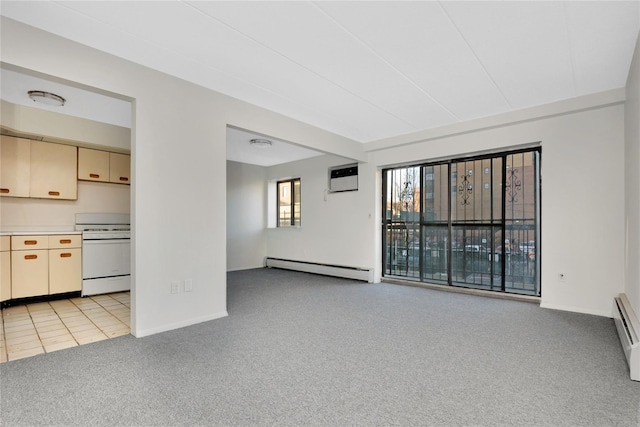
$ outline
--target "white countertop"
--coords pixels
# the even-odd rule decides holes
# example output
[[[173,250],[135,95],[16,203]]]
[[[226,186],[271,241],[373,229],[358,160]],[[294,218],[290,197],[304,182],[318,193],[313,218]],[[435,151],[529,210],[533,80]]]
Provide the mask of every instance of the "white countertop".
[[[19,236],[43,235],[67,235],[82,234],[82,231],[72,231],[19,231],[5,232],[1,232],[0,235]]]

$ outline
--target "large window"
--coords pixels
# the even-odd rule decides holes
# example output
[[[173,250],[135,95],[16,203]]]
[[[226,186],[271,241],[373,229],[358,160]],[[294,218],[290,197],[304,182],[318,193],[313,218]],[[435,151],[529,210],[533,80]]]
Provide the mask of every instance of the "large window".
[[[539,149],[445,161],[385,170],[383,182],[384,211],[383,252],[384,274],[418,280],[522,294],[540,295],[540,234]]]
[[[277,196],[278,227],[293,227],[300,226],[301,222],[300,207],[301,209],[300,196],[300,178],[287,180],[278,181],[277,186],[278,198]]]

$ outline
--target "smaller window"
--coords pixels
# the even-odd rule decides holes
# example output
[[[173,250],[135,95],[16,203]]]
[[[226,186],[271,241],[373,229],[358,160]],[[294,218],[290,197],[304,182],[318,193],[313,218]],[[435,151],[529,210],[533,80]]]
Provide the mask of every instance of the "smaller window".
[[[281,181],[278,181],[277,186],[277,193],[278,195],[277,202],[278,227],[295,227],[301,225],[301,203],[300,192],[301,194],[300,178]]]

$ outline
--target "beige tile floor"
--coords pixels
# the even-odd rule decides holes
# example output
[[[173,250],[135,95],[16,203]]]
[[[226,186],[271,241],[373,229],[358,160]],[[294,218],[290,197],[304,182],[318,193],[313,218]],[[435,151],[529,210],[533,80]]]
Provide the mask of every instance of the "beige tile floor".
[[[117,293],[37,303],[10,307],[1,310],[0,337],[0,363],[41,354],[129,334],[130,330],[130,292]]]

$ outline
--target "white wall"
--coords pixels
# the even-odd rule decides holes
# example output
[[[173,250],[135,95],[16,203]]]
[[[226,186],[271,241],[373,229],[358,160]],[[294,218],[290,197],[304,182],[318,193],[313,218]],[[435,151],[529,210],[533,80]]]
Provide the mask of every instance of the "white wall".
[[[226,197],[227,231],[226,245],[227,253],[227,271],[257,268],[264,266],[264,258],[267,253],[267,241],[266,228],[267,224],[266,207],[267,169],[263,167],[240,163],[227,160],[227,193]]]
[[[3,197],[0,201],[0,227],[3,231],[56,230],[73,230],[75,223],[75,214],[85,212],[97,212],[130,213],[130,186],[105,183],[78,181],[78,199],[74,201],[24,198]]]
[[[610,316],[613,297],[623,289],[624,254],[624,189],[623,180],[624,148],[623,123],[624,111],[622,103],[616,105],[501,126],[449,136],[444,135],[429,141],[372,152],[372,162],[378,166],[439,158],[487,150],[497,150],[519,145],[541,141],[542,151],[541,164],[542,186],[542,284],[542,306],[552,308]],[[566,274],[566,283],[559,283],[558,273]],[[493,118],[487,122],[495,123]]]
[[[0,59],[7,64],[113,93],[132,100],[134,115],[132,134],[132,269],[133,275],[132,298],[132,334],[141,336],[226,316],[226,209],[222,206],[226,199],[226,126],[230,124],[315,148],[328,145],[350,156],[364,156],[358,143],[220,94],[2,17]],[[194,292],[170,294],[171,280],[192,279]]]
[[[640,35],[636,45],[626,87],[625,118],[625,192],[626,208],[625,212],[626,234],[626,264],[625,291],[636,314],[640,316]]]
[[[415,162],[490,150],[501,150],[539,142],[542,148],[541,168],[542,182],[542,307],[610,316],[613,297],[624,290],[624,207],[625,203],[624,176],[624,122],[623,91],[614,91],[565,103],[554,104],[544,107],[476,121],[477,130],[468,128],[469,124],[441,129],[431,133],[429,141],[410,143],[403,142],[391,148],[370,150],[370,162],[360,164],[360,191],[352,193],[331,194],[324,201],[324,192],[327,187],[327,167],[349,162],[329,155],[269,168],[269,180],[284,177],[302,177],[302,227],[298,229],[268,229],[268,256],[289,259],[364,267],[375,267],[377,281],[381,271],[381,227],[380,170],[383,166]],[[565,274],[566,280],[562,283],[558,278],[559,273]]]
[[[76,117],[27,106],[18,105],[2,100],[1,105],[2,114],[0,120],[3,127],[25,135],[44,137],[45,141],[59,142],[92,148],[100,148],[115,152],[129,153],[131,146],[131,130],[128,128]]]
[[[375,237],[376,233],[375,212],[375,181],[370,179],[360,179],[358,191],[335,193],[328,193],[328,167],[353,163],[353,160],[330,155],[321,156],[268,168],[268,179],[275,180],[282,178],[301,178],[301,228],[268,228],[268,256],[271,257],[365,268],[373,268],[375,264]],[[368,176],[369,165],[365,163],[359,163],[359,177]]]
[[[360,191],[333,195],[324,200],[328,167],[351,162],[338,157],[326,156],[268,169],[268,179],[300,175],[303,188],[302,228],[287,230],[270,228],[267,232],[267,253],[271,256],[345,265],[382,268],[379,255],[380,219],[379,166],[542,141],[543,206],[542,231],[542,306],[610,316],[612,297],[624,289],[624,168],[623,110],[616,93],[601,98],[612,99],[608,107],[546,117],[557,108],[546,106],[509,115],[514,125],[496,125],[494,120],[481,120],[444,130],[429,131],[430,142],[412,143],[423,138],[408,136],[384,142],[398,147],[371,152],[369,164],[360,144],[302,123],[24,25],[2,17],[0,59],[6,63],[129,97],[134,103],[134,126],[132,130],[132,189],[133,251],[132,333],[142,336],[226,315],[226,209],[221,208],[226,198],[226,124],[230,124],[360,161]],[[192,293],[170,294],[170,280],[193,279],[194,288]],[[580,98],[569,102],[578,111],[586,107]],[[567,275],[566,283],[560,284],[556,277],[561,271]],[[367,147],[380,148],[379,142]]]

